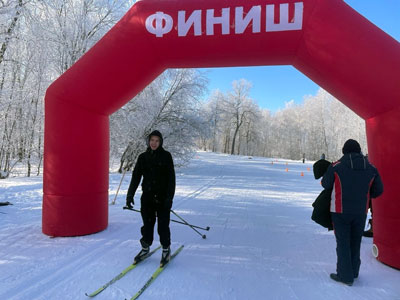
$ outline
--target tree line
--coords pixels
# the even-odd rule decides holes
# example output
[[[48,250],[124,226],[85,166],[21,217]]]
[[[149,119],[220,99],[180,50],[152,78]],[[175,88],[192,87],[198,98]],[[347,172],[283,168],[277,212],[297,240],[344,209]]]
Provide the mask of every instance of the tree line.
[[[311,160],[318,160],[323,153],[329,160],[335,160],[341,157],[342,144],[349,138],[357,139],[362,147],[364,153],[366,154],[366,144],[365,121],[358,116],[339,101],[321,88],[316,95],[307,96],[302,104],[296,104],[292,101],[287,102],[285,108],[274,113],[266,109],[260,108],[253,99],[249,97],[251,83],[243,79],[233,82],[231,91],[224,93],[217,91],[213,93],[208,102],[204,104],[203,112],[209,126],[207,131],[200,137],[198,144],[203,150],[233,154],[255,156],[285,158],[297,160],[304,158]]]
[[[283,110],[275,113],[262,109],[248,96],[252,85],[244,79],[233,83],[232,90],[226,93],[215,91],[207,100],[203,100],[207,87],[207,78],[202,72],[192,69],[175,69],[165,71],[131,101],[110,117],[110,157],[112,166],[117,165],[120,171],[131,169],[139,153],[146,148],[145,137],[154,129],[159,129],[164,135],[166,148],[174,155],[177,166],[186,164],[197,149],[234,154],[299,159],[304,152],[308,159],[316,159],[323,153],[332,158],[339,157],[342,142],[349,137],[357,138],[365,149],[365,131],[364,122],[330,95],[321,90],[317,95],[308,97],[301,106],[289,101]],[[2,0],[0,6],[0,178],[5,178],[13,173],[29,176],[42,173],[44,117],[44,96],[49,85],[69,68],[99,40],[127,11],[135,1],[130,0]]]

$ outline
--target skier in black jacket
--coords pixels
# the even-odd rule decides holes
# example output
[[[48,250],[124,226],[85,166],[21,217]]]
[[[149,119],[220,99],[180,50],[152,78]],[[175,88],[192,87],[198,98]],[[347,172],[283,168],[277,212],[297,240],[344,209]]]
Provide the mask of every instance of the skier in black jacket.
[[[361,261],[360,258],[360,250],[362,235],[364,230],[367,213],[371,199],[380,196],[383,192],[383,184],[380,176],[377,170],[361,153],[361,149],[359,143],[354,140],[350,139],[345,142],[342,151],[344,154],[340,160],[330,165],[322,180],[322,186],[326,189],[332,189],[331,204],[331,214],[337,245],[337,273],[329,274],[333,280],[344,283],[348,285],[352,285],[355,278],[358,278]]]
[[[162,134],[155,129],[148,137],[148,146],[147,151],[139,155],[138,159],[133,171],[131,180],[127,195],[126,202],[127,207],[132,208],[134,204],[134,195],[143,176],[141,203],[141,214],[143,221],[143,225],[141,229],[142,236],[141,241],[142,249],[135,258],[136,263],[148,256],[154,237],[154,227],[157,216],[158,222],[158,232],[163,250],[161,261],[162,266],[170,260],[170,230],[169,226],[170,220],[170,211],[172,206],[175,189],[175,174],[173,160],[171,154],[162,148],[163,142]]]

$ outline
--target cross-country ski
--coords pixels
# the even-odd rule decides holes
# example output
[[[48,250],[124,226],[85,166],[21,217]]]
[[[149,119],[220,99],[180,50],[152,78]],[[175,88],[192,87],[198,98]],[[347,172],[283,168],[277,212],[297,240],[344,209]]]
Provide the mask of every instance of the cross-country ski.
[[[151,251],[150,251],[148,255],[140,261],[139,262],[135,262],[131,264],[119,274],[101,287],[95,291],[89,294],[85,293],[85,295],[89,297],[93,297],[97,295],[107,288],[109,286],[119,280],[123,277],[129,272],[134,269],[142,262],[146,259],[148,258],[158,250],[162,247],[160,246],[158,246],[158,247]]]
[[[178,255],[181,251],[183,249],[184,245],[182,245],[171,255],[170,260],[169,262],[163,265],[159,266],[156,270],[150,277],[143,286],[130,300],[134,300],[138,299],[140,295],[144,293],[144,292],[155,280],[160,274],[168,265],[172,259]]]

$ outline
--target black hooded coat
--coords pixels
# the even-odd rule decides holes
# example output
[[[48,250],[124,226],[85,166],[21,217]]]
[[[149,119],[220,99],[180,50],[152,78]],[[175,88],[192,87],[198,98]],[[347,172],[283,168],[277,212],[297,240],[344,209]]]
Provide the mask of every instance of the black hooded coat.
[[[154,199],[154,195],[159,203],[154,203],[166,207],[171,207],[175,191],[175,174],[173,160],[171,154],[162,147],[163,141],[162,134],[158,131],[153,131],[148,138],[148,143],[151,136],[158,136],[160,139],[160,145],[154,152],[149,146],[144,153],[140,154],[132,174],[132,178],[127,195],[127,199],[133,198],[140,182],[143,176],[142,187],[142,199]],[[142,206],[147,204],[142,201]]]
[[[312,213],[311,219],[320,225],[328,229],[329,230],[333,230],[333,227],[331,218],[330,209],[331,197],[332,189],[324,189],[319,195],[312,205],[314,209]],[[331,163],[324,159],[322,159],[313,164],[313,171],[315,179],[319,179],[324,175]]]

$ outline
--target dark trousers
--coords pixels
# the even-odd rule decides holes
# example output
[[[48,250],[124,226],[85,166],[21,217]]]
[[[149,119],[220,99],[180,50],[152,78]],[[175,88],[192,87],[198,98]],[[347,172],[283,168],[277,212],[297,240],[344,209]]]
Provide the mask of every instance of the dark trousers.
[[[366,214],[347,214],[331,213],[337,245],[336,251],[337,253],[337,275],[342,281],[349,282],[353,282],[354,278],[358,278],[361,263],[360,254],[361,241],[366,219]]]
[[[156,196],[152,195],[147,195],[143,194],[141,200],[141,214],[143,222],[143,226],[141,227],[141,231],[142,237],[140,241],[143,247],[147,247],[152,245],[154,238],[154,228],[157,217],[158,225],[158,233],[160,237],[160,242],[163,248],[167,248],[171,245],[170,236],[170,230],[169,226],[170,220],[170,212],[169,208],[163,208],[163,202],[159,202]]]

